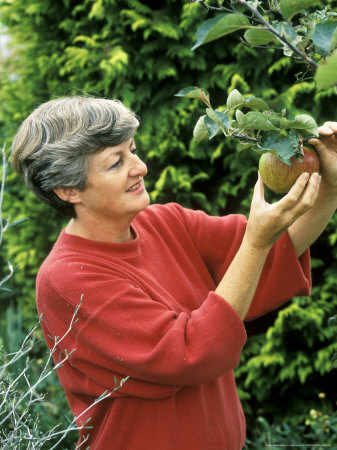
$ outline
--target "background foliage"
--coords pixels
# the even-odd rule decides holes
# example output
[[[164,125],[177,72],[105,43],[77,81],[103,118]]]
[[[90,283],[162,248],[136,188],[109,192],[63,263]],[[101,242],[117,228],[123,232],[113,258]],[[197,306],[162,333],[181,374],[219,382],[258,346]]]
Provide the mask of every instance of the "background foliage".
[[[197,28],[206,18],[213,16],[197,3],[174,0],[58,0],[0,0],[0,19],[11,37],[11,57],[1,59],[0,90],[0,138],[9,145],[21,121],[39,104],[52,98],[78,93],[119,99],[136,111],[141,119],[141,127],[137,136],[137,145],[149,168],[147,186],[153,202],[176,201],[188,207],[201,208],[211,214],[248,213],[252,188],[257,177],[258,155],[251,151],[237,153],[233,142],[217,135],[211,142],[196,143],[192,138],[192,130],[203,109],[199,102],[173,97],[183,87],[193,85],[201,86],[209,91],[215,107],[222,104],[233,89],[263,98],[277,110],[285,108],[293,114],[309,113],[320,124],[327,120],[336,120],[336,90],[332,88],[318,93],[312,80],[306,79],[296,83],[297,63],[276,50],[254,49],[243,45],[235,34],[191,51]],[[332,423],[336,413],[335,373],[332,369],[332,357],[337,348],[336,331],[328,326],[328,318],[337,312],[337,233],[337,219],[336,215],[312,249],[314,290],[310,298],[294,298],[282,310],[246,325],[250,336],[237,371],[238,385],[246,414],[251,448],[269,433],[287,438],[286,425],[291,427],[288,436],[302,438],[312,425],[329,439],[334,430],[310,415],[310,410],[323,411]],[[23,332],[37,321],[34,286],[37,270],[65,222],[63,218],[34,198],[11,171],[8,175],[4,204],[4,214],[16,220],[27,217],[29,221],[9,230],[2,248],[0,263],[5,272],[7,259],[18,269],[8,286],[13,292],[2,292],[0,305],[2,342],[8,342],[22,332],[5,327],[7,308],[19,307]],[[47,390],[52,391],[53,417],[61,421],[66,406],[62,392],[54,381]],[[44,355],[44,348],[36,347],[37,358]],[[322,2],[336,9],[336,1]],[[256,423],[257,416],[263,416],[260,427]],[[274,196],[268,191],[269,201]]]

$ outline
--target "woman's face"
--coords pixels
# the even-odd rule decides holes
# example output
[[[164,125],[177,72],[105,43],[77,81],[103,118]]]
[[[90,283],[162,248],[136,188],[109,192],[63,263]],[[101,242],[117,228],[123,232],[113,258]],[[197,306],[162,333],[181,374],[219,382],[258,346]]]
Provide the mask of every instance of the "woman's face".
[[[143,178],[147,173],[147,167],[143,161],[137,156],[135,143],[133,138],[116,146],[108,147],[101,152],[94,154],[91,160],[89,167],[87,181],[87,186],[84,191],[78,192],[78,198],[77,207],[79,208],[78,212],[84,212],[97,220],[120,221],[121,224],[128,220],[132,220],[135,215],[147,207],[149,203],[149,196],[145,187]]]

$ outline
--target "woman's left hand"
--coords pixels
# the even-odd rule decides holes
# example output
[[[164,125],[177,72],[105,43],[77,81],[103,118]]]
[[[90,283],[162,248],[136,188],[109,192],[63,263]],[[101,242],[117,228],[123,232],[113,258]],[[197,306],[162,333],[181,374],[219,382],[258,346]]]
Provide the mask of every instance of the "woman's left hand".
[[[337,122],[325,122],[322,126],[317,129],[320,135],[320,139],[311,139],[308,143],[314,146],[318,154],[320,162],[320,173],[322,178],[321,186],[328,190],[331,194],[335,194],[337,197]]]

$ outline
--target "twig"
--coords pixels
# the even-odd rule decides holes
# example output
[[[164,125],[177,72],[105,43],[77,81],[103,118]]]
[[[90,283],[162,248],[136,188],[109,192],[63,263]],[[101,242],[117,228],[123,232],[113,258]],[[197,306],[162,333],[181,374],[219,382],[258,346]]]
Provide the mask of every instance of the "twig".
[[[109,397],[119,389],[120,389],[125,382],[129,379],[129,375],[128,377],[123,378],[120,383],[118,387],[117,385],[112,391],[107,391],[97,399],[87,408],[83,411],[82,412],[79,416],[75,417],[66,430],[59,432],[55,433],[54,437],[55,436],[59,434],[64,433],[60,440],[53,445],[50,449],[51,450],[55,449],[57,446],[64,438],[69,431],[69,427],[70,428],[75,425],[78,420],[97,404],[102,401]],[[77,426],[76,430],[81,430],[86,428],[84,423],[83,425],[79,427]],[[83,441],[82,443],[79,445],[83,445]]]
[[[1,150],[2,156],[2,176],[0,190],[0,246],[1,246],[3,238],[4,233],[4,229],[2,213],[2,209],[3,201],[5,186],[5,181],[7,169],[7,161],[5,149],[5,145],[4,143]]]
[[[323,135],[316,136],[312,135],[314,136],[305,137],[307,138],[302,138],[300,139],[300,143],[303,144],[307,142],[312,139],[320,139],[324,137]]]
[[[310,57],[295,46],[284,37],[280,34],[278,32],[270,23],[266,21],[262,15],[252,6],[248,2],[244,0],[237,0],[237,2],[245,7],[250,11],[251,11],[256,18],[268,28],[268,30],[276,36],[276,38],[288,46],[292,51],[303,59],[312,67],[316,69],[318,68],[318,64],[310,58]]]
[[[244,0],[237,0],[237,3],[245,7],[257,18],[259,22],[264,24],[268,31],[274,34],[276,38],[284,44],[288,46],[292,51],[302,59],[307,62],[309,66],[315,69],[319,67],[318,63],[310,58],[308,55],[295,46],[287,39],[283,36],[267,21],[265,19],[262,14],[260,14],[258,10],[254,8],[251,4]],[[216,7],[212,6],[205,3],[205,0],[196,0],[197,3],[199,3],[208,10],[217,11],[226,11],[232,13],[236,11],[235,8],[231,8],[231,9],[223,7],[224,6]]]
[[[234,128],[229,127],[229,130],[233,132],[231,135],[232,138],[235,138],[240,140],[241,141],[250,142],[258,144],[260,143],[260,140],[249,136],[245,134],[241,134],[236,132]]]
[[[216,7],[209,5],[205,3],[205,0],[195,0],[196,3],[199,3],[209,11],[226,11],[232,13],[233,13],[234,9],[235,8],[227,8],[223,6]]]
[[[25,338],[19,350],[15,353],[2,355],[7,357],[10,356],[10,360],[3,363],[0,367],[0,379],[3,398],[0,407],[0,415],[2,418],[0,421],[0,429],[9,419],[11,422],[11,431],[9,435],[1,436],[2,448],[10,448],[17,443],[18,440],[26,442],[26,449],[36,450],[42,448],[47,441],[58,440],[54,444],[50,444],[50,450],[56,449],[59,445],[70,432],[89,429],[88,420],[78,425],[80,419],[84,416],[97,404],[110,397],[126,382],[129,377],[123,378],[112,390],[107,390],[80,414],[72,420],[66,428],[60,430],[60,426],[56,425],[46,434],[42,436],[38,429],[38,421],[32,423],[30,407],[35,403],[43,400],[44,396],[37,393],[38,388],[48,377],[65,363],[76,349],[69,352],[65,351],[65,356],[62,358],[49,369],[50,364],[61,343],[66,337],[72,329],[77,320],[76,316],[83,300],[83,294],[79,304],[75,308],[72,318],[67,330],[61,338],[57,337],[53,339],[53,345],[36,382],[31,383],[28,376],[28,372],[32,361],[27,360],[25,367],[14,380],[5,382],[4,377],[7,368],[16,362],[30,350],[33,345],[28,345],[38,324],[32,330]],[[20,379],[24,379],[27,387],[26,391],[17,398],[16,386]],[[82,436],[81,442],[77,445],[77,449],[82,448],[89,438],[89,434],[86,436]],[[24,401],[25,403],[24,407],[21,406]]]

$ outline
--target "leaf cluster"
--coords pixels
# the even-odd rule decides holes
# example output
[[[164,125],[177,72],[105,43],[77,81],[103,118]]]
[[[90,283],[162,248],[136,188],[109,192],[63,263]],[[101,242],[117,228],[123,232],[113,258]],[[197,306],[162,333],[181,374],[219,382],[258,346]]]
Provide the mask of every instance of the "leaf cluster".
[[[208,10],[212,9],[220,12],[213,18],[207,20],[197,29],[196,42],[192,49],[193,50],[203,45],[238,31],[243,31],[243,42],[247,45],[254,47],[265,46],[270,49],[277,49],[283,51],[284,55],[292,57],[302,61],[307,67],[303,76],[309,71],[317,70],[315,77],[318,91],[326,89],[337,84],[337,13],[330,9],[330,5],[322,6],[321,2],[314,0],[283,0],[270,2],[237,0],[223,2],[220,8],[211,6],[211,2],[200,1]]]
[[[209,10],[226,11],[204,22],[198,29],[196,34],[197,40],[192,50],[238,31],[245,30],[243,37],[245,44],[255,48],[278,49],[276,45],[282,45],[284,55],[303,62],[308,67],[303,77],[310,71],[316,70],[315,79],[318,91],[337,85],[336,49],[337,45],[337,14],[328,7],[308,11],[304,8],[319,6],[316,1],[305,2],[301,0],[282,0],[268,3],[268,11],[263,1],[249,2],[238,0],[239,1],[222,2],[220,8],[211,6],[210,2],[198,1]],[[243,96],[236,88],[230,93],[222,110],[213,110],[206,90],[192,86],[181,90],[175,95],[183,97],[197,98],[207,104],[206,114],[200,117],[194,129],[194,137],[199,142],[207,137],[211,139],[221,131],[227,137],[239,138],[240,142],[236,149],[251,148],[259,152],[270,151],[276,153],[280,160],[290,165],[291,156],[300,159],[303,155],[303,137],[306,141],[311,137],[318,137],[317,125],[313,117],[307,114],[288,117],[285,108],[279,113],[272,110],[264,99],[253,96]],[[242,108],[252,109],[244,114]],[[230,116],[235,112],[235,120]],[[224,3],[228,4],[225,8]]]
[[[209,92],[197,87],[188,87],[178,92],[176,96],[198,99],[207,105],[206,114],[199,118],[192,134],[198,143],[206,138],[211,139],[221,132],[226,137],[238,139],[237,150],[241,151],[249,147],[260,154],[265,151],[276,153],[280,160],[291,166],[290,158],[294,156],[299,159],[303,156],[303,138],[318,137],[318,126],[313,117],[307,114],[300,114],[293,117],[286,117],[286,109],[279,113],[272,111],[265,100],[252,96],[244,96],[235,88],[227,98],[225,107],[221,110],[211,108]],[[242,109],[250,111],[243,113]]]
[[[325,447],[333,447],[336,443],[337,421],[337,416],[335,411],[326,410],[324,406],[324,400],[321,404],[318,410],[312,409],[306,411],[306,417],[300,425],[292,426],[285,420],[280,423],[271,423],[264,417],[260,415],[257,419],[253,437],[247,440],[244,450],[259,450],[265,446],[269,446],[278,448],[291,446],[303,448],[305,450],[310,450],[316,447],[322,448]],[[320,398],[326,398],[325,393],[319,393]]]

